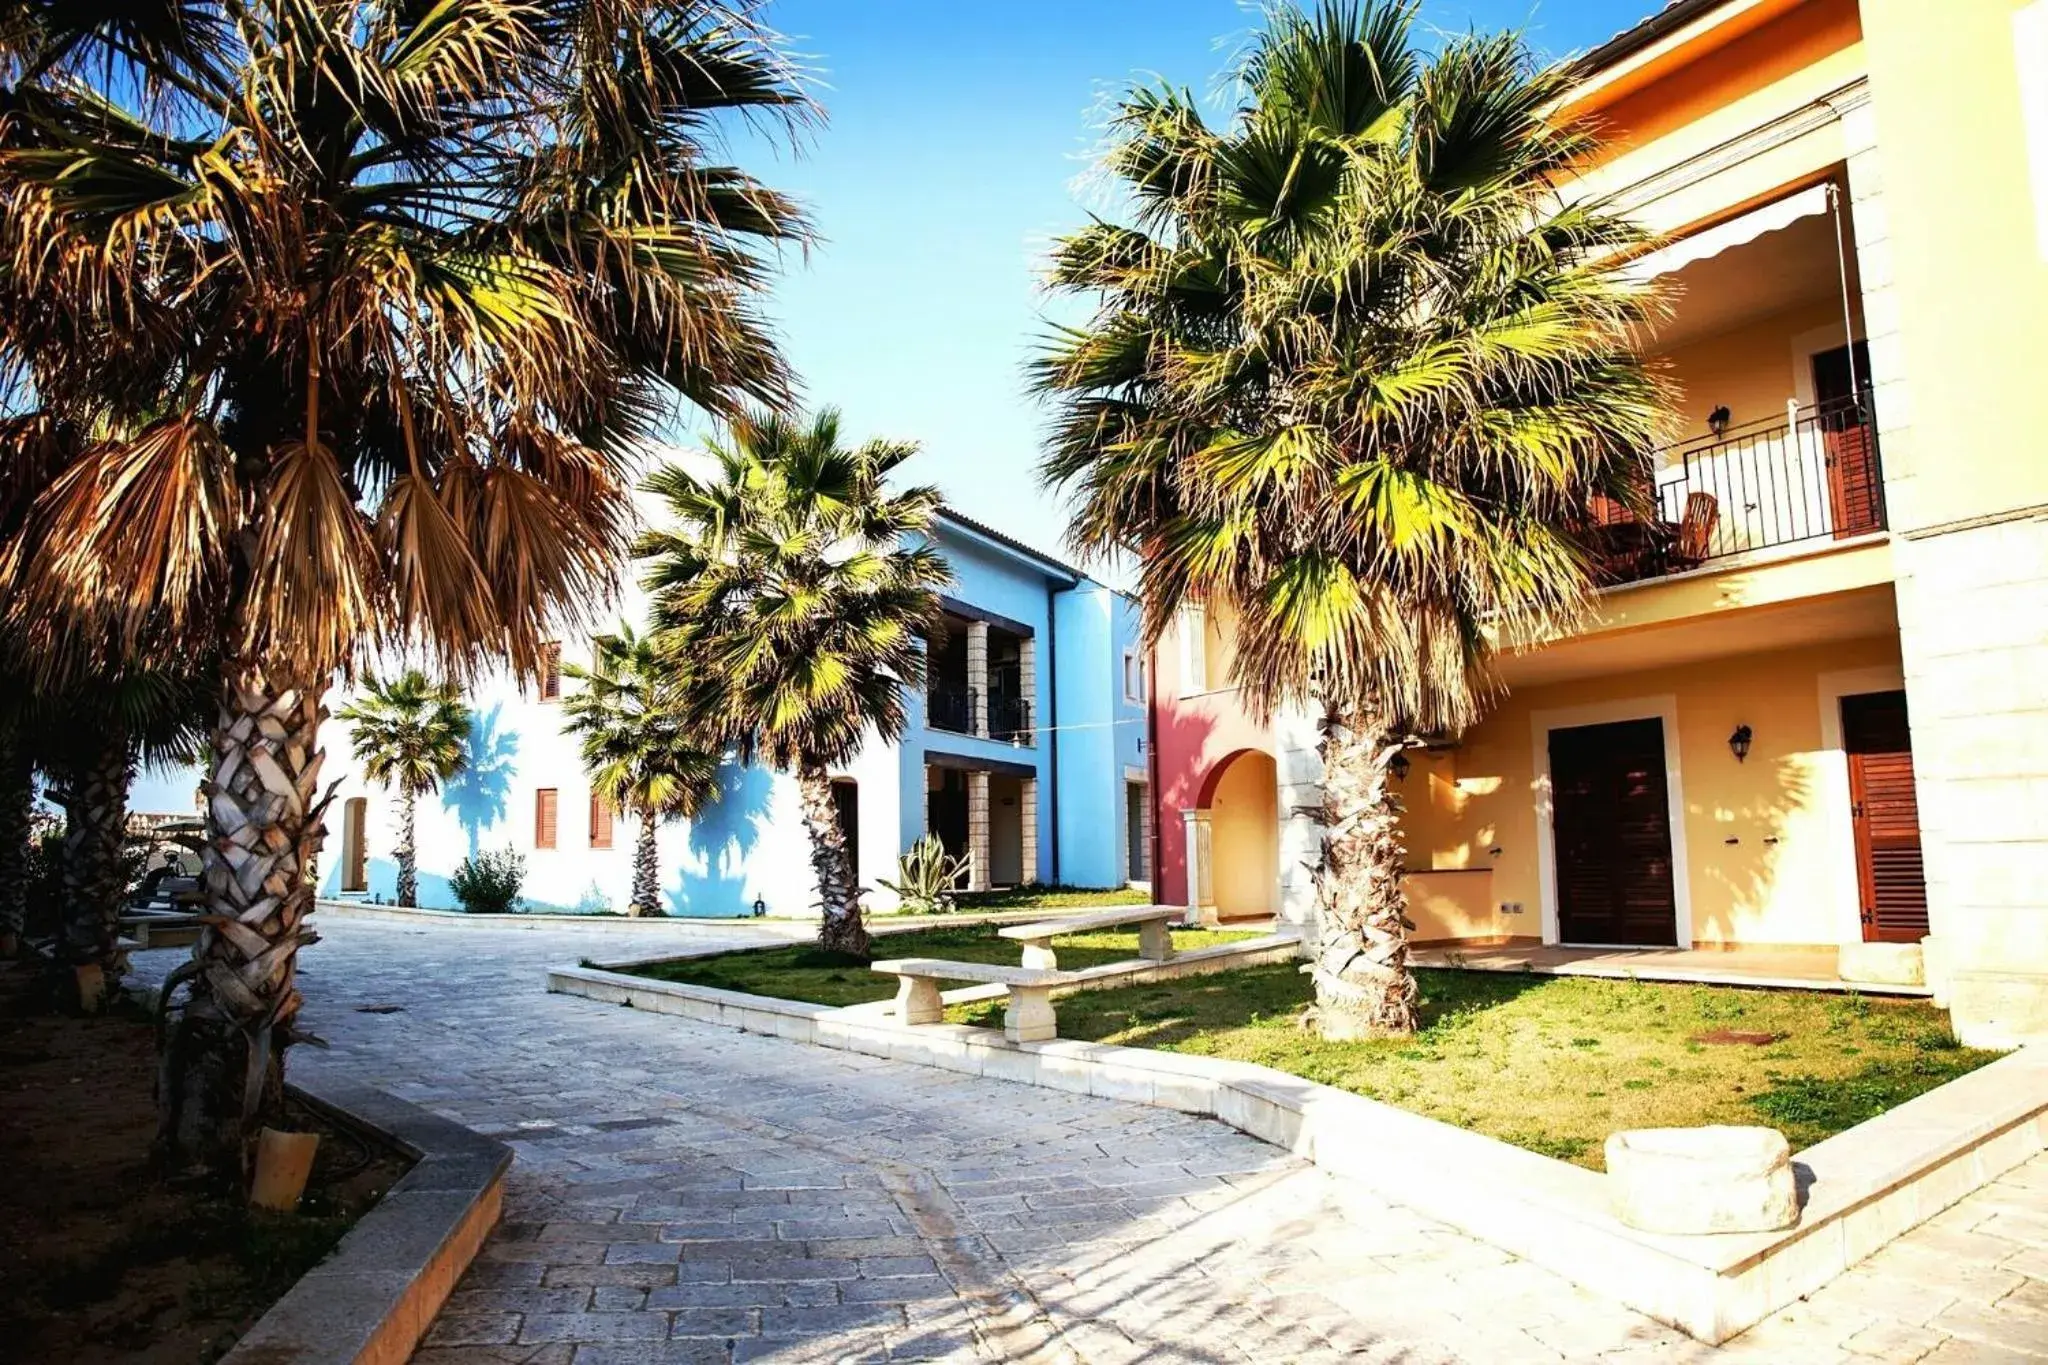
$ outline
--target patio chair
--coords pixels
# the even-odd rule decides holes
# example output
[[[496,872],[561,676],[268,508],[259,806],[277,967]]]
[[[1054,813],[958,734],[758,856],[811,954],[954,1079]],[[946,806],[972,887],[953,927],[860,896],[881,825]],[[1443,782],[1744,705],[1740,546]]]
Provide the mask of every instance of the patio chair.
[[[1695,490],[1687,499],[1683,515],[1669,550],[1670,571],[1678,572],[1696,567],[1710,556],[1712,540],[1718,521],[1718,501],[1713,494]]]

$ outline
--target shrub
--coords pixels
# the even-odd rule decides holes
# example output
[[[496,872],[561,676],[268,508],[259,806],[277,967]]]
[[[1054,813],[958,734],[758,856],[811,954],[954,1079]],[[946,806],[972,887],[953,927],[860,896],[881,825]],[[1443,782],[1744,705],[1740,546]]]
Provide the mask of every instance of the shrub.
[[[484,852],[464,858],[450,877],[451,888],[465,911],[472,914],[507,913],[518,910],[526,865],[524,857],[509,847],[495,852]]]
[[[880,879],[880,884],[898,896],[903,912],[915,914],[944,913],[955,909],[953,893],[968,868],[965,857],[949,857],[937,835],[926,835],[900,856],[897,880]]]

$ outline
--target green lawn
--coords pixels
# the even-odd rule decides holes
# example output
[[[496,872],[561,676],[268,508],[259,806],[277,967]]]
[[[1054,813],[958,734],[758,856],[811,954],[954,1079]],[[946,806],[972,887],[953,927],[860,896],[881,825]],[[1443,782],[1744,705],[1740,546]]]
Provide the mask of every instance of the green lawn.
[[[1797,1151],[1994,1059],[1997,1054],[1960,1048],[1943,1013],[1925,1002],[1805,993],[1459,971],[1419,971],[1426,1027],[1411,1040],[1324,1044],[1297,1022],[1312,988],[1292,963],[1068,995],[1058,1002],[1060,1036],[1245,1060],[1353,1091],[1598,1170],[1606,1135],[1623,1128],[1721,1123],[1764,1124],[1782,1130]],[[1784,1036],[1766,1045],[1701,1043],[1694,1036],[1719,1031]],[[1000,1026],[999,1004],[956,1012],[965,1022]]]
[[[806,946],[741,951],[659,963],[639,969],[638,974],[665,980],[838,1006],[888,999],[895,993],[896,979],[876,973],[856,959]],[[877,958],[933,957],[951,960],[1019,965],[1022,945],[997,936],[995,925],[960,925],[875,935],[874,951]],[[1054,940],[1061,968],[1088,967],[1138,956],[1137,930],[1069,934]],[[1247,932],[1175,930],[1172,936],[1177,949],[1184,951],[1258,936]]]
[[[1151,904],[1149,892],[1131,888],[1097,889],[1056,886],[1030,886],[986,892],[955,893],[956,908],[963,913],[985,913],[1047,909],[1070,909]]]

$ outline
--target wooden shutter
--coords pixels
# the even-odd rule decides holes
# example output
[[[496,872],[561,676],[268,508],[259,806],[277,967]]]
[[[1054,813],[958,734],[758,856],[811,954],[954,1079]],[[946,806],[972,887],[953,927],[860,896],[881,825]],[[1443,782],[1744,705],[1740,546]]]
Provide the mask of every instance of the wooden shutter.
[[[558,837],[558,789],[545,788],[536,790],[535,827],[534,841],[536,849],[556,849]]]
[[[1675,892],[1662,723],[1653,719],[1554,730],[1550,732],[1553,846],[1560,935],[1564,941],[1593,944],[1672,946],[1676,940]]]
[[[594,791],[589,800],[589,842],[592,849],[609,849],[613,847],[613,812],[610,804]]]
[[[366,798],[349,798],[344,805],[344,828],[343,837],[344,859],[342,890],[360,893],[368,890],[366,844]]]
[[[561,693],[561,644],[552,642],[543,645],[541,653],[541,670],[539,688],[541,701],[557,701]]]
[[[1927,897],[1905,693],[1898,691],[1845,697],[1841,701],[1845,747],[1848,759],[1862,926],[1866,942],[1917,942],[1928,933]]]

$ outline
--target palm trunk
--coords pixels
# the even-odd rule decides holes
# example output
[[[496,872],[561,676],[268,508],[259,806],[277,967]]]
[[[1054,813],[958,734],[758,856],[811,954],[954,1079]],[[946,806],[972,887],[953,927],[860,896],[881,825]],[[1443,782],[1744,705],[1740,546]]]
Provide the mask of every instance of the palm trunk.
[[[325,683],[283,667],[272,670],[247,662],[231,667],[221,703],[206,784],[208,835],[200,884],[206,913],[212,920],[185,963],[166,982],[165,997],[189,982],[190,996],[165,1038],[159,1082],[159,1151],[176,1165],[203,1164],[238,1178],[247,1172],[256,1134],[266,1118],[274,1118],[282,1100],[283,1059],[302,1000],[295,987],[295,954],[316,937],[305,922],[314,902],[306,871],[322,845],[327,798],[316,791],[324,755],[316,747]]]
[[[26,916],[30,858],[29,847],[33,793],[32,772],[25,746],[21,743],[17,722],[0,719],[0,962],[18,955]]]
[[[416,853],[416,814],[417,794],[408,787],[401,790],[401,828],[396,851],[397,873],[395,903],[401,907],[416,908],[418,901],[417,858]]]
[[[837,809],[828,775],[821,768],[807,767],[798,770],[798,787],[804,823],[811,842],[811,855],[823,913],[818,942],[824,949],[862,958],[869,957],[870,939],[862,919],[851,860],[838,822]]]
[[[625,908],[628,914],[652,918],[661,915],[661,849],[655,844],[655,836],[660,833],[661,824],[652,810],[642,810],[640,814],[640,833],[633,839],[633,903]]]
[[[94,746],[69,773],[65,798],[67,825],[62,851],[63,913],[59,940],[62,960],[73,968],[98,967],[98,990],[110,991],[118,981],[119,919],[125,903],[126,880],[122,854],[126,831],[126,802],[133,771],[126,731],[107,717],[93,740]],[[80,1000],[83,1006],[91,1010],[100,1002],[97,998]]]
[[[1320,746],[1324,767],[1324,817],[1323,862],[1318,879],[1319,941],[1311,971],[1317,996],[1316,1021],[1324,1038],[1343,1040],[1413,1033],[1418,1024],[1417,987],[1408,967],[1408,929],[1402,880],[1403,849],[1388,769],[1400,746],[1386,723],[1368,715],[1332,710],[1325,716]]]

